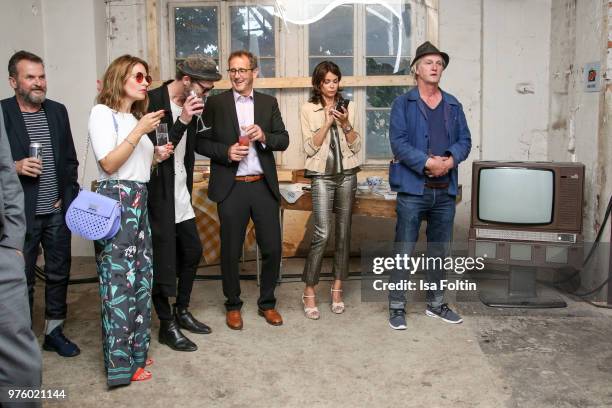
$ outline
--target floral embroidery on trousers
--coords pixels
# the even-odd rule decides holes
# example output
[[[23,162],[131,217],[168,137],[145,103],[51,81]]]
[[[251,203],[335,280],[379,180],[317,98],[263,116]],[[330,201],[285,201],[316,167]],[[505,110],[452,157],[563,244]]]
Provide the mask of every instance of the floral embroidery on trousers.
[[[148,217],[146,184],[133,181],[119,180],[101,181],[97,190],[100,194],[116,199],[120,199],[122,211],[120,231],[112,238],[107,240],[97,240],[94,244],[95,248],[101,305],[104,362],[107,373],[108,386],[113,386],[130,383],[133,373],[140,367],[144,367],[150,342],[151,304],[151,292],[153,275],[151,234]]]

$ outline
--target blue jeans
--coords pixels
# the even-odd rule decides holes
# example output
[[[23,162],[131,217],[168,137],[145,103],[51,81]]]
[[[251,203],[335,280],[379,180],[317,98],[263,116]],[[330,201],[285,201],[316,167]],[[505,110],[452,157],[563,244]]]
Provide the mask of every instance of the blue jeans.
[[[450,254],[450,249],[455,211],[455,197],[449,194],[447,189],[435,189],[425,188],[422,196],[403,193],[398,193],[396,210],[397,216],[395,243],[401,254],[412,255],[417,241],[422,219],[427,220],[426,234],[427,238],[427,249],[426,258],[431,259],[435,257],[444,258]],[[440,283],[445,275],[445,270],[437,265],[430,268],[425,268],[425,277],[427,284],[436,283],[436,290],[426,290],[426,301],[431,307],[436,308],[443,304],[444,292],[440,287]],[[389,309],[405,309],[406,301],[406,290],[389,290]],[[410,271],[403,269],[395,269],[390,272],[389,283],[397,283],[410,278]]]

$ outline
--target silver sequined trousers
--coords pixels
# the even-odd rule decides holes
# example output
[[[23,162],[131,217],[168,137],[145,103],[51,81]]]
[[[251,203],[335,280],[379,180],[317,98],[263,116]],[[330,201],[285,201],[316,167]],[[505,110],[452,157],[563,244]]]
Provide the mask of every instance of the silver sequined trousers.
[[[348,277],[349,269],[349,257],[351,233],[351,226],[352,208],[355,197],[357,182],[357,174],[341,174],[332,176],[312,176],[311,188],[313,209],[314,228],[310,251],[305,264],[302,279],[309,287],[317,284],[319,280],[324,253],[331,231],[333,217],[331,212],[335,213],[335,248],[332,275],[335,280],[343,280]]]

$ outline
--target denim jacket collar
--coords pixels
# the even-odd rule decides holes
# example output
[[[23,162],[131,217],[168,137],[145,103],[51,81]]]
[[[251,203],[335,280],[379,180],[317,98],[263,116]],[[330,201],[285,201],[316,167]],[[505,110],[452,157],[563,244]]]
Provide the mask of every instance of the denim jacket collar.
[[[459,106],[459,103],[456,98],[440,89],[442,96],[442,101],[440,102],[444,104],[444,118],[447,135],[450,135],[449,122],[451,105]],[[416,101],[418,107],[425,120],[427,120],[427,114],[425,110],[425,105],[424,101],[420,98],[420,94],[418,88],[416,86],[408,92],[407,96],[408,100],[412,101]]]
[[[443,101],[451,105],[459,105],[459,103],[456,98],[449,94],[444,91],[440,88],[441,94],[442,92],[442,97]],[[408,100],[413,101],[417,101],[421,100],[419,91],[417,86],[414,86],[407,94],[407,96]]]

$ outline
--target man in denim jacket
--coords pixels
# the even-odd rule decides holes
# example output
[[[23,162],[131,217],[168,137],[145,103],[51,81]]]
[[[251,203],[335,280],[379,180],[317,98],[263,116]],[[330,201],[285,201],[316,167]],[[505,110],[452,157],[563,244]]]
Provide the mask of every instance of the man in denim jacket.
[[[417,86],[395,100],[392,106],[390,121],[390,140],[394,158],[390,168],[390,183],[393,190],[398,192],[397,201],[397,218],[395,242],[402,253],[411,254],[416,244],[422,218],[427,220],[428,258],[449,256],[455,211],[455,199],[458,187],[458,164],[467,158],[471,148],[471,138],[462,107],[456,98],[440,89],[439,84],[443,72],[449,64],[449,55],[440,51],[428,41],[417,48],[411,67]],[[444,303],[444,289],[440,286],[445,274],[444,268],[425,268],[426,282],[431,286],[426,295],[427,305],[426,314],[449,323],[461,323],[462,319]],[[403,290],[389,290],[390,327],[397,330],[406,329],[405,307],[407,293]],[[411,271],[397,268],[391,272],[390,283],[406,282]]]

